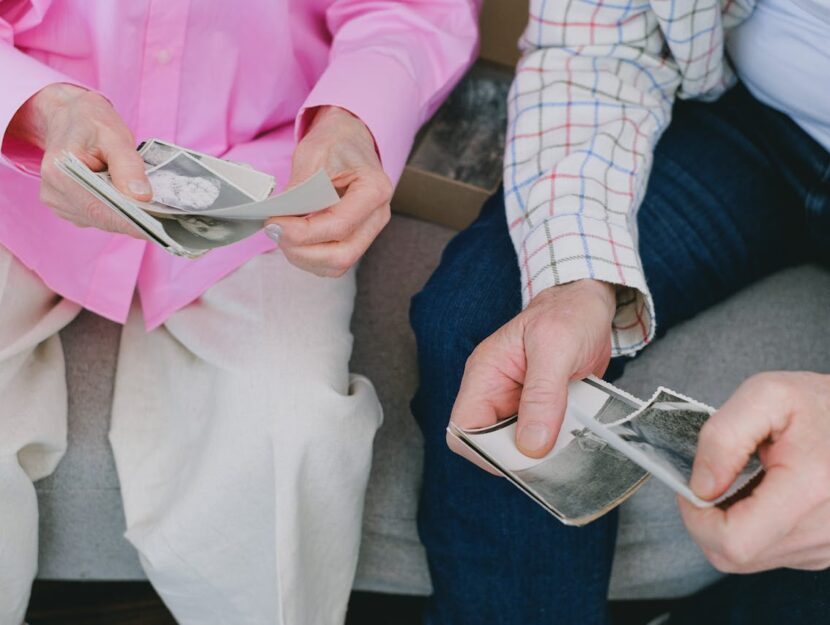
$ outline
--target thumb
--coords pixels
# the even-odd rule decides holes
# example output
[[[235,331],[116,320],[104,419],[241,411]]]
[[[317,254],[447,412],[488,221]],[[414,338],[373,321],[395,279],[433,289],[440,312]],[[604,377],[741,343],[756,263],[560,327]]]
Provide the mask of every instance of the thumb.
[[[552,357],[549,351],[538,349],[531,343],[527,348],[527,370],[519,406],[516,444],[520,451],[530,457],[539,458],[547,454],[554,445],[563,421],[567,404],[567,388],[573,373],[572,359],[567,349],[561,351],[560,355]]]
[[[790,410],[788,394],[780,392],[781,385],[771,374],[754,376],[744,383],[724,405],[707,420],[700,432],[690,484],[693,491],[702,499],[711,500],[725,492],[761,444],[777,432],[786,428]]]
[[[145,171],[145,165],[139,154],[128,141],[112,140],[101,148],[109,173],[116,188],[123,193],[139,201],[152,201],[152,189]]]

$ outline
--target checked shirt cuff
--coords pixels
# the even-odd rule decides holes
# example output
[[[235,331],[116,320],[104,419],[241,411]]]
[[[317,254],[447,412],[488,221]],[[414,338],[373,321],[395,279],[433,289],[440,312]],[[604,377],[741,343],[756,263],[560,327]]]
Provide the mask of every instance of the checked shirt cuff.
[[[583,279],[595,279],[617,285],[617,308],[612,327],[612,356],[632,355],[644,347],[653,339],[655,329],[653,301],[647,287],[636,247],[627,228],[613,225],[603,220],[593,219],[575,214],[564,214],[550,217],[532,230],[519,247],[519,260],[521,267],[523,290],[523,300],[525,305],[537,294],[547,288]]]

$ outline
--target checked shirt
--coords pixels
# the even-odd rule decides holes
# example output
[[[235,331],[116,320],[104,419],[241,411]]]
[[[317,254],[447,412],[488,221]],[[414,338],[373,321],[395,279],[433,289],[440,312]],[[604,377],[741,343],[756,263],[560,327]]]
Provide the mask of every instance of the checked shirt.
[[[504,177],[507,221],[521,268],[523,299],[526,305],[542,289],[590,277],[617,285],[617,310],[612,331],[613,355],[632,354],[652,340],[655,328],[654,309],[637,250],[636,213],[642,200],[657,141],[669,123],[674,98],[717,99],[735,80],[724,51],[724,33],[744,20],[754,8],[755,0],[531,0],[529,24],[520,42],[523,53],[509,97],[509,118]]]

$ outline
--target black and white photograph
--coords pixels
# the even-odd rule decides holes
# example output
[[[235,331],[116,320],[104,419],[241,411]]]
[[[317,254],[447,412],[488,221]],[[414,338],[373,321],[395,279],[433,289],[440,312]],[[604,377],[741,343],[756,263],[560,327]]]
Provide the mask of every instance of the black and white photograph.
[[[195,250],[206,250],[231,244],[246,238],[261,230],[261,224],[250,221],[226,220],[215,219],[207,216],[187,214],[158,214],[157,218],[168,235],[179,244]]]
[[[139,153],[147,166],[150,168],[156,167],[169,160],[181,151],[174,146],[162,143],[155,140],[151,140],[141,145]]]
[[[554,511],[564,519],[579,524],[587,522],[606,512],[620,501],[646,478],[649,473],[586,429],[571,431],[573,438],[567,446],[552,456],[529,468],[515,472],[516,477],[524,483]]]
[[[609,397],[601,407],[593,416],[594,420],[604,424],[614,424],[627,418],[633,413],[640,408],[641,404],[636,403],[631,399],[609,384],[602,384],[590,378],[585,378],[581,383],[600,391]]]
[[[611,429],[627,443],[639,449],[681,483],[687,485],[691,477],[700,431],[712,412],[704,405],[692,402],[663,389],[651,402],[630,420],[614,425]],[[760,462],[757,457],[753,457],[735,483],[747,481],[760,469]]]
[[[568,520],[581,523],[591,519],[604,512],[621,500],[647,476],[646,471],[586,428],[574,428],[569,433],[573,438],[563,449],[532,467],[514,472],[518,477],[551,507]],[[617,396],[607,387],[591,384],[609,396],[594,418],[603,423],[613,423],[633,413],[637,407],[621,395]]]
[[[521,455],[514,446],[516,421],[515,417],[485,429],[465,433],[467,440],[482,451],[488,459],[505,471],[508,478],[565,523],[581,525],[605,513],[631,494],[648,476],[647,471],[615,449],[591,431],[581,426],[579,421],[567,414],[555,447],[547,456],[538,460]],[[585,380],[570,388],[569,410],[578,409],[590,411],[594,419],[607,424],[614,423],[632,414],[640,406],[622,394],[618,394],[609,386]]]
[[[691,476],[699,432],[705,422],[710,417],[710,412],[705,406],[691,403],[663,390],[649,404],[633,418],[625,422],[614,425],[612,430],[621,436],[624,441],[642,451],[662,466],[683,483],[687,484]]]
[[[166,212],[163,207],[170,207],[190,213],[196,213],[218,209],[228,208],[252,202],[252,198],[185,152],[178,152],[176,155],[147,172],[153,192],[153,202],[146,205],[150,211],[156,205],[162,205],[160,212]]]

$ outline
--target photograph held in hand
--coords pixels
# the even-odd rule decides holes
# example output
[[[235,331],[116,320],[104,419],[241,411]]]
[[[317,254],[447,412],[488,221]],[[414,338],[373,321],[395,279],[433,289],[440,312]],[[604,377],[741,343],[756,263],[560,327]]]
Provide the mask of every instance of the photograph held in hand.
[[[141,202],[128,198],[118,191],[107,172],[94,173],[74,155],[67,153],[55,161],[58,168],[105,204],[137,225],[148,238],[172,254],[194,259],[212,249],[235,243],[261,231],[265,219],[277,215],[304,215],[329,207],[340,199],[327,175],[321,171],[289,190],[271,197],[275,184],[273,177],[243,164],[220,159],[156,139],[151,139],[140,144],[138,153],[144,161],[146,174],[152,189],[152,201]]]
[[[723,502],[748,485],[761,471],[761,462],[755,455],[726,492],[715,500],[705,501],[695,495],[689,485],[700,430],[713,411],[710,407],[661,387],[649,401],[644,403],[610,384],[591,376],[569,385],[568,404],[560,433],[552,450],[542,458],[532,458],[521,453],[515,446],[515,433],[518,417],[514,416],[490,427],[474,430],[464,430],[452,423],[447,431],[562,522],[569,525],[583,525],[607,513],[635,493],[648,477],[653,476],[696,506],[707,507]]]

